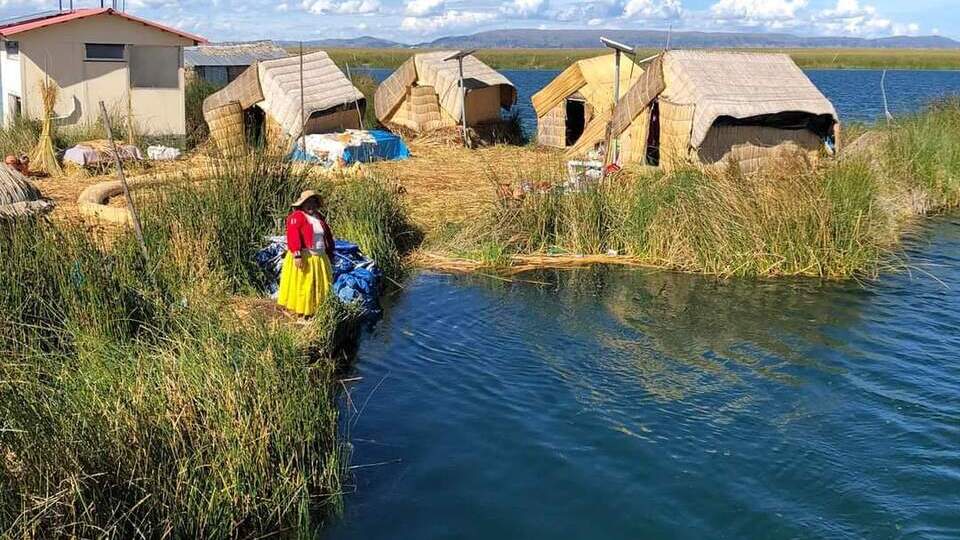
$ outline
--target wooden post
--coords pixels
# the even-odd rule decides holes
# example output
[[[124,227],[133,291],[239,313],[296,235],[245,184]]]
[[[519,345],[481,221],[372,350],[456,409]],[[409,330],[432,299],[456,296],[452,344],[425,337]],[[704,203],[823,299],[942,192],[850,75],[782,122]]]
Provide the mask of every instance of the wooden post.
[[[305,130],[306,126],[305,109],[304,84],[304,65],[303,58],[304,54],[303,49],[303,42],[300,40],[299,47],[299,69],[300,91],[300,104],[301,130],[300,134],[301,146],[301,150],[304,156],[306,155],[306,144],[305,139],[306,135]]]
[[[470,147],[468,138],[466,114],[466,91],[464,81],[463,57],[458,58],[459,72],[459,81],[461,92],[461,119],[463,134],[464,144],[466,147]]]
[[[471,55],[477,51],[474,49],[460,51],[453,55],[448,57],[443,60],[445,62],[452,60],[458,60],[460,93],[461,115],[461,120],[464,142],[465,147],[470,147],[468,136],[466,113],[466,91],[464,77],[463,59]]]
[[[149,255],[143,234],[142,227],[138,211],[132,197],[124,172],[120,155],[115,141],[113,135],[111,122],[107,110],[103,101],[100,101],[101,114],[113,154],[118,174],[127,203],[136,236],[138,240],[145,262],[149,262]]]
[[[613,107],[614,111],[620,96],[620,81],[621,59],[623,52],[632,55],[636,56],[636,49],[604,37],[600,37],[601,43],[615,51],[615,63],[614,84]],[[608,147],[605,152],[611,163],[616,163],[620,160],[619,151],[619,136],[611,139],[608,132]]]
[[[620,96],[620,82],[621,60],[621,50],[617,49],[615,51],[615,76],[613,102],[611,112],[615,109]],[[619,162],[619,142],[619,138],[615,138],[613,141],[613,163]]]
[[[355,107],[358,115],[359,125],[358,130],[365,130],[363,115],[361,112],[359,105],[359,100],[355,101]],[[346,63],[345,66],[348,78],[353,85],[354,83],[350,69],[349,63]]]

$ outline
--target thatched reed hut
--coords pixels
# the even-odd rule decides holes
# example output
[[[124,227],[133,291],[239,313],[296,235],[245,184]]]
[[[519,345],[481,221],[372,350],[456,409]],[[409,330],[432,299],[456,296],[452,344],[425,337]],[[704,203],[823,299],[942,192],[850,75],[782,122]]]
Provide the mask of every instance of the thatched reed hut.
[[[572,146],[579,140],[587,125],[598,115],[609,113],[616,101],[614,94],[616,73],[615,56],[611,54],[577,61],[566,69],[541,90],[532,96],[532,103],[537,116],[537,144],[561,148]],[[625,93],[644,71],[628,59],[622,58],[620,69],[620,93]]]
[[[378,120],[389,128],[402,127],[419,133],[458,125],[461,118],[461,102],[458,61],[444,61],[457,51],[438,51],[427,53],[417,54],[410,58],[377,88],[374,101]],[[517,90],[507,78],[471,55],[463,59],[466,112],[466,121],[469,127],[501,121],[501,110],[509,110],[517,100]]]
[[[249,116],[243,113],[255,109],[262,112],[269,144],[287,148],[303,134],[326,133],[361,128],[366,103],[363,95],[347,78],[325,52],[320,51],[302,56],[302,74],[300,56],[257,62],[228,85],[204,101],[203,109],[212,137],[223,153],[231,155],[245,149],[246,131],[245,118],[249,124]]]
[[[0,220],[10,219],[44,213],[53,209],[53,203],[43,199],[39,190],[22,174],[0,163]]]
[[[839,142],[839,121],[835,108],[788,55],[783,54],[701,51],[667,51],[645,66],[644,72],[620,100],[611,113],[597,116],[587,127],[583,136],[568,152],[569,157],[579,155],[607,141],[607,161],[653,165],[671,169],[685,163],[708,165],[735,163],[746,171],[762,168],[788,150],[816,158],[825,147],[825,141]],[[619,156],[614,158],[614,141],[619,150]]]

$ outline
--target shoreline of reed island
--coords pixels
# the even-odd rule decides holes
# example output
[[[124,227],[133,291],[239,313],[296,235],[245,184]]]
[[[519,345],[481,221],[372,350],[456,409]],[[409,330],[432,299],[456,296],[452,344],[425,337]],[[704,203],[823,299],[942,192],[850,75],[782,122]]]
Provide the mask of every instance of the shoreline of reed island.
[[[737,50],[772,53],[779,52],[789,54],[802,69],[828,69],[955,70],[960,69],[960,49],[793,49],[770,49],[735,49]],[[477,58],[496,70],[563,70],[576,61],[608,53],[608,49],[480,49],[476,54]],[[426,49],[396,48],[323,48],[341,69],[346,66],[395,69],[411,56]],[[656,54],[661,51],[653,49],[639,49],[636,56],[643,58]],[[290,48],[291,54],[297,54],[300,49]]]
[[[876,278],[881,272],[910,266],[899,254],[900,242],[920,216],[960,206],[960,99],[934,103],[925,111],[873,130],[850,145],[839,159],[822,159],[815,164],[785,155],[781,166],[764,173],[745,174],[734,168],[705,170],[691,166],[668,173],[649,168],[626,170],[578,190],[563,190],[568,177],[561,154],[540,149],[495,147],[471,151],[414,145],[416,157],[408,163],[378,164],[374,170],[394,178],[407,193],[412,220],[424,231],[424,242],[409,260],[415,266],[457,272],[493,272],[512,274],[539,267],[572,267],[593,264],[622,264],[730,277],[804,276],[833,279]]]
[[[289,163],[264,155],[209,166],[205,182],[173,185],[139,196],[148,255],[145,260],[131,230],[117,230],[107,238],[69,216],[0,223],[0,256],[4,261],[0,292],[0,535],[17,538],[44,537],[185,537],[208,538],[258,537],[284,531],[305,536],[316,533],[340,511],[348,453],[338,433],[337,397],[358,331],[354,312],[334,301],[309,322],[283,313],[260,294],[262,277],[251,257],[266,235],[279,232],[291,200],[306,187],[320,188],[331,205],[330,220],[341,233],[355,239],[393,275],[399,271],[402,211],[394,191],[379,182],[351,180],[319,184]]]

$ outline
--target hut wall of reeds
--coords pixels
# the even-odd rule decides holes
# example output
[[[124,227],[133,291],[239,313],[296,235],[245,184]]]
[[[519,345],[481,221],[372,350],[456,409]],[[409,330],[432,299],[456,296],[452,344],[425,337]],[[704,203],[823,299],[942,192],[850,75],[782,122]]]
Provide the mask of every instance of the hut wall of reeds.
[[[537,119],[537,143],[543,146],[557,147],[561,148],[566,146],[566,111],[565,107],[555,106]]]
[[[704,51],[668,51],[656,58],[619,101],[609,117],[599,116],[585,129],[584,136],[567,154],[572,157],[604,143],[608,146],[619,141],[621,164],[646,163],[648,154],[660,155],[657,164],[669,169],[691,162],[703,165],[735,163],[746,171],[760,168],[786,151],[803,153],[812,160],[819,156],[827,138],[833,137],[840,124],[834,107],[787,55],[777,54]],[[656,152],[648,152],[654,144]],[[641,141],[645,137],[647,149]]]
[[[576,132],[578,125],[584,130],[594,117],[612,109],[615,103],[614,86],[616,75],[615,56],[611,54],[578,61],[567,68],[544,88],[532,96],[532,103],[537,115],[538,127],[538,145],[563,148],[576,145]],[[641,75],[643,70],[627,58],[622,58],[620,70],[620,88],[621,94],[625,93]],[[568,104],[572,101],[584,104],[583,112],[578,106],[571,109],[576,115],[571,114],[569,120],[577,125],[568,125]]]
[[[375,96],[376,116],[383,125],[401,127],[418,132],[423,132],[457,125],[461,117],[461,99],[459,81],[459,66],[456,60],[444,61],[455,51],[439,51],[414,55],[378,86]],[[468,125],[479,125],[500,120],[502,109],[509,110],[517,99],[517,90],[510,81],[472,56],[464,58],[464,85],[466,89],[466,117]]]

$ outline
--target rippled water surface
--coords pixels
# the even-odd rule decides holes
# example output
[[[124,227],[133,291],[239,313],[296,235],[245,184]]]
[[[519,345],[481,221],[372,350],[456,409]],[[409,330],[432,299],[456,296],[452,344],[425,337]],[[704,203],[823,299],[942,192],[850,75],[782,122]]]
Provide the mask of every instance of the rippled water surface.
[[[843,122],[872,122],[884,116],[881,86],[882,71],[872,70],[806,70],[807,75],[834,104]],[[952,95],[960,95],[960,71],[904,70],[887,72],[885,83],[889,110],[896,116],[913,112],[932,100]],[[518,90],[517,110],[528,134],[533,135],[536,131],[536,116],[529,98],[558,75],[560,71],[542,70],[505,70],[504,74],[514,83]],[[377,80],[381,81],[393,72],[385,69],[366,70]]]
[[[914,272],[889,275],[866,286],[808,281],[728,281],[672,273],[605,269],[535,273],[518,282],[425,273],[414,277],[392,301],[385,321],[361,343],[350,405],[344,404],[345,427],[354,446],[354,490],[346,499],[346,516],[328,532],[331,538],[393,539],[474,538],[960,538],[960,218],[942,218],[927,225],[910,244],[908,255]]]

